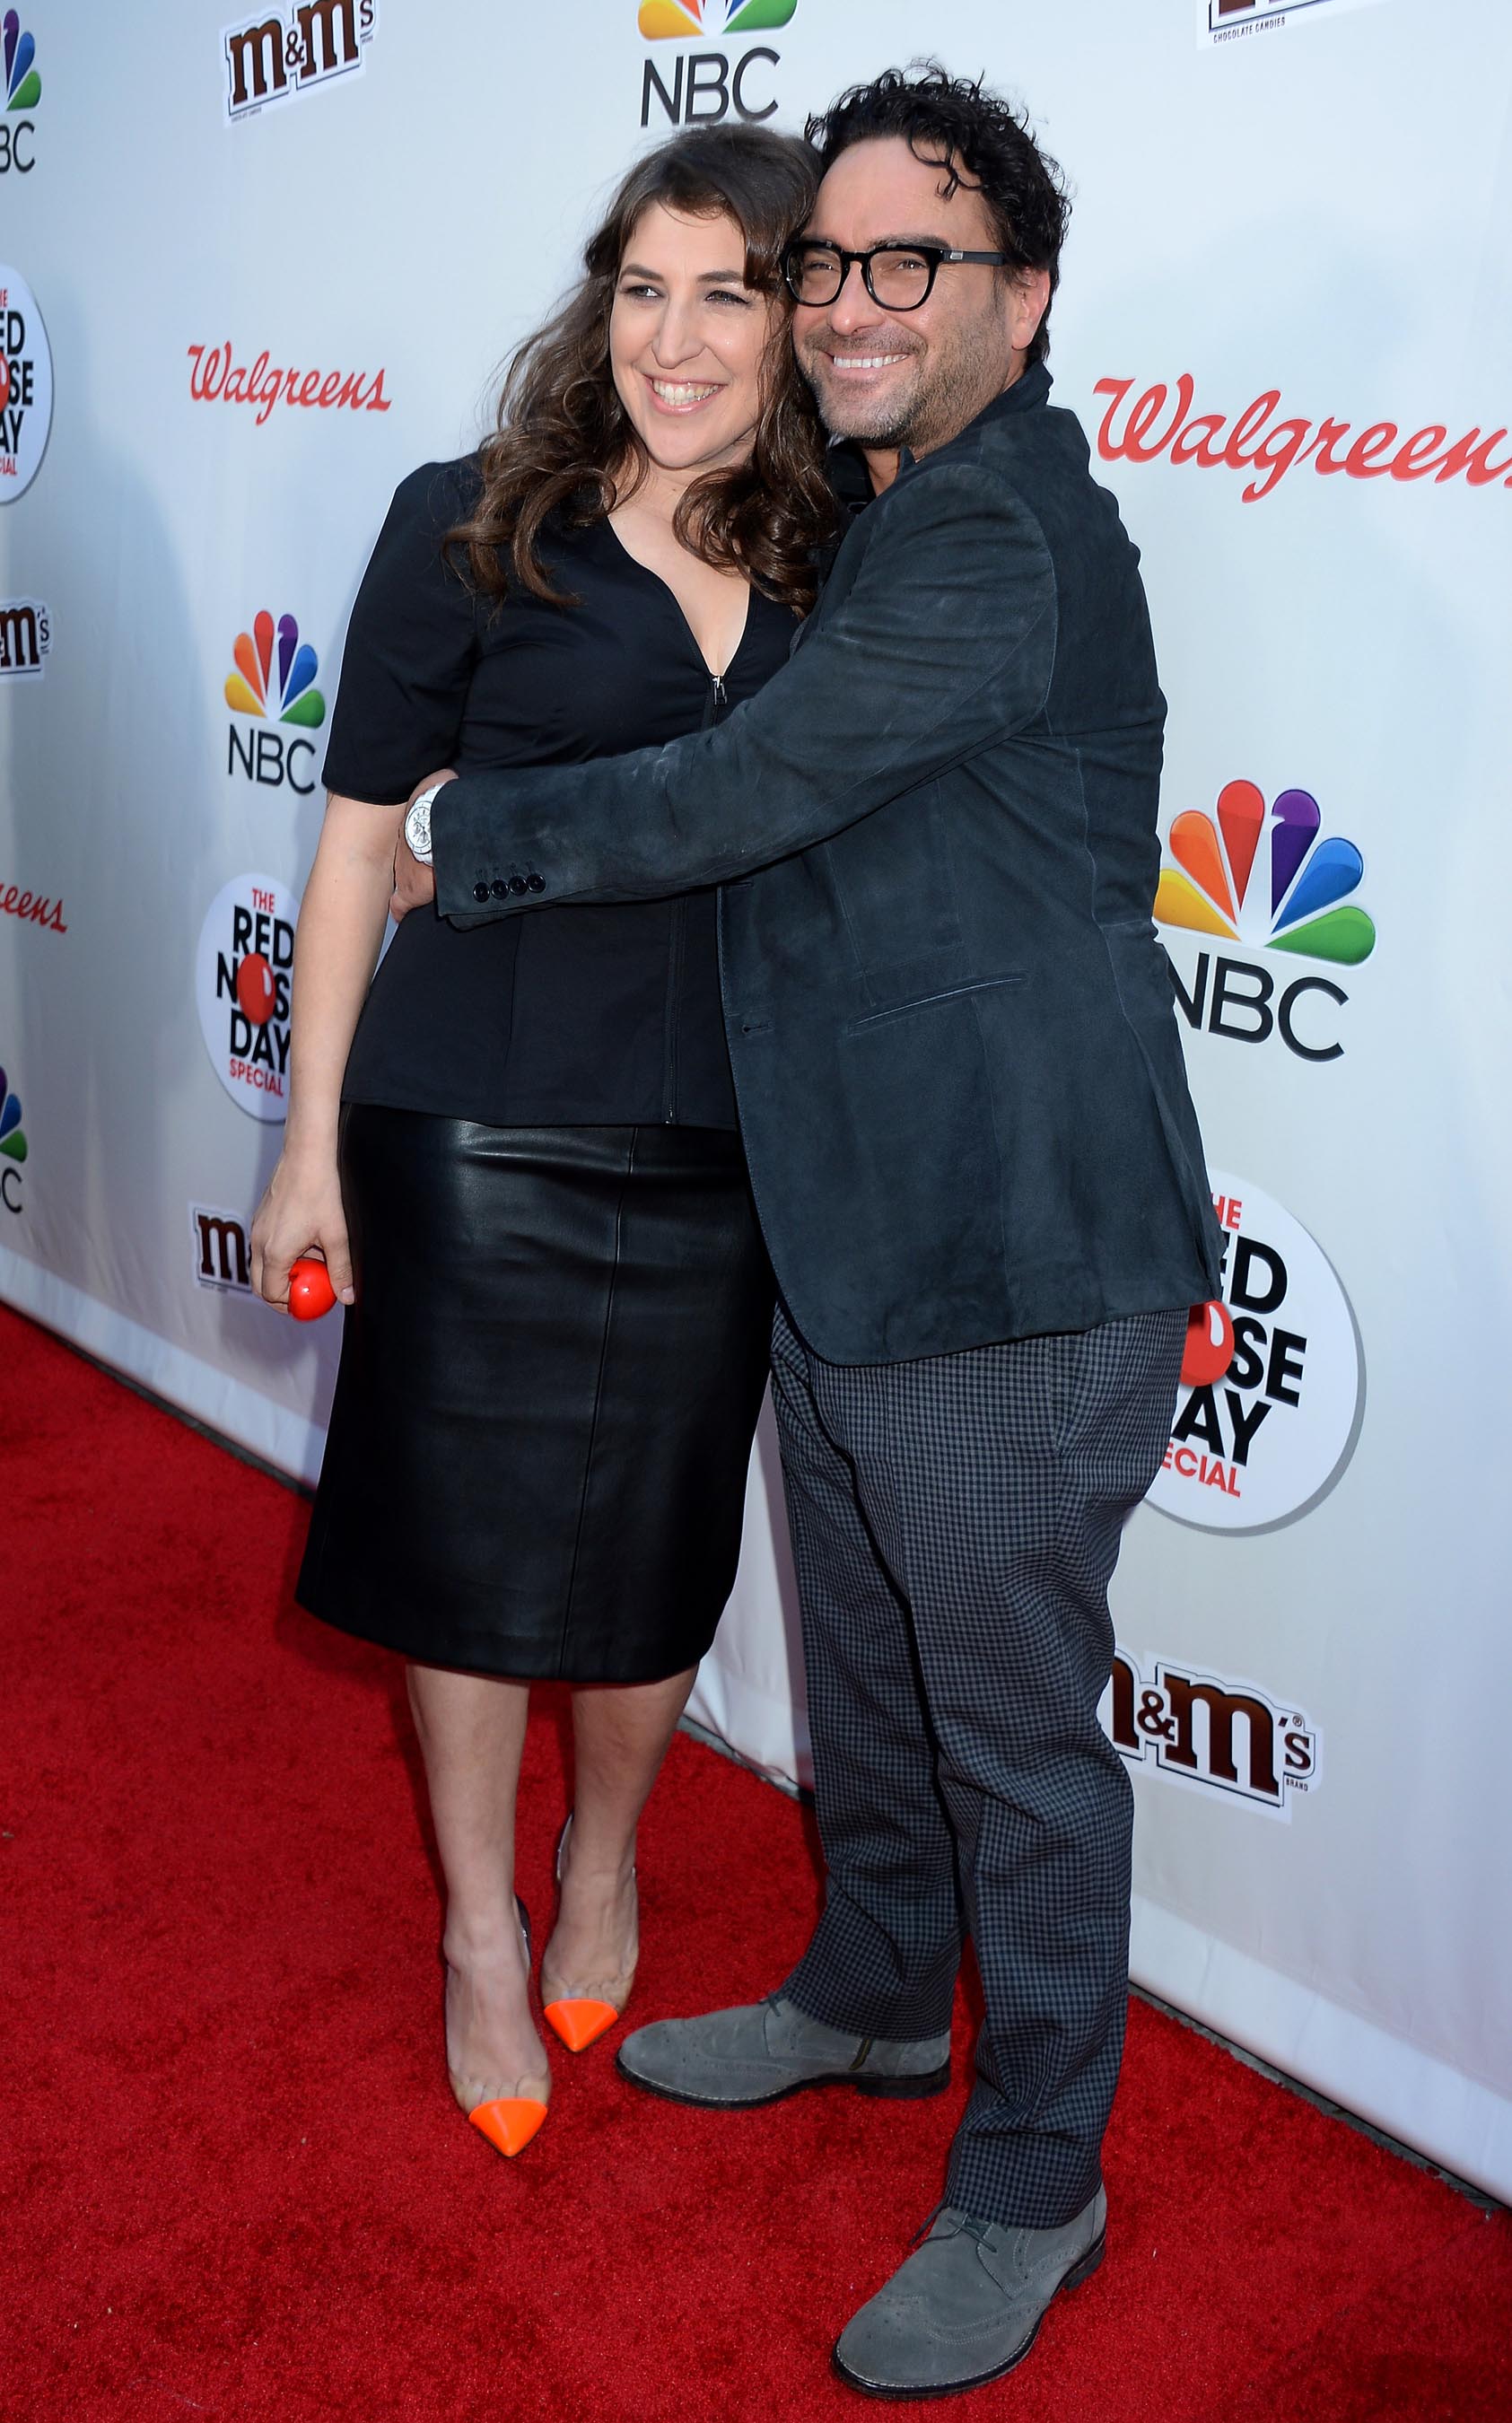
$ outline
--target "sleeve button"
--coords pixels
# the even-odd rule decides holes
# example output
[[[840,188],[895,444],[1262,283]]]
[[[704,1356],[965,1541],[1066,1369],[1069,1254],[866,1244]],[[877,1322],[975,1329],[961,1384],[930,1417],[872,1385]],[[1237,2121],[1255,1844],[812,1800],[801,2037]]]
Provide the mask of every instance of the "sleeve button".
[[[522,895],[528,889],[527,879],[523,875],[515,874],[509,880],[509,891],[515,895]]]
[[[489,896],[489,885],[480,880],[473,887],[473,896],[478,903],[485,903]]]
[[[532,871],[527,879],[528,888],[532,894],[539,894],[545,889],[544,879],[538,872]]]
[[[493,897],[496,899],[503,899],[508,895],[509,886],[503,879],[495,879],[488,888]]]

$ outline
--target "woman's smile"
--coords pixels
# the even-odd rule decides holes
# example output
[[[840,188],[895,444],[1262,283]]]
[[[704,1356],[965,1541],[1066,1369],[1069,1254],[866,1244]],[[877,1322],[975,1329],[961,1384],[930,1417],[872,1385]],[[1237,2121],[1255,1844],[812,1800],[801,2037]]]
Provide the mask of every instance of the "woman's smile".
[[[661,374],[642,372],[641,375],[657,408],[669,414],[684,416],[700,410],[724,390],[724,383],[669,378]]]

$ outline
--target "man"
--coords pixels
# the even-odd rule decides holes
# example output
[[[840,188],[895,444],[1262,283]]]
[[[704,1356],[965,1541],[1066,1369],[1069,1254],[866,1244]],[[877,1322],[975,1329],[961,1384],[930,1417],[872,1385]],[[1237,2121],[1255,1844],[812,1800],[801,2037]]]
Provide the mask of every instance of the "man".
[[[1123,1525],[1166,1449],[1189,1305],[1218,1291],[1215,1227],[1163,958],[1152,924],[1163,709],[1135,555],[1072,417],[1049,407],[1042,356],[1065,211],[1053,174],[1006,105],[935,72],[878,77],[810,127],[827,166],[811,224],[790,256],[796,353],[832,433],[859,445],[877,498],[852,526],[787,668],[719,727],[616,761],[461,779],[433,800],[436,900],[442,914],[513,914],[539,900],[627,900],[719,882],[725,1013],[752,1184],[780,1287],[773,1379],[800,1592],[827,1903],[796,1971],[764,2004],[639,2029],[619,2057],[627,2076],[674,2099],[738,2108],[823,2083],[906,2098],[943,2088],[963,1925],[972,1934],[986,1999],[973,2087],[930,2237],[842,2333],[835,2364],[854,2386],[886,2396],[943,2394],[995,2377],[1026,2354],[1047,2304],[1101,2259],[1105,2210],[1098,2155],[1121,2054],[1126,2001],[1131,1787],[1095,1717],[1113,1646],[1106,1595]]]

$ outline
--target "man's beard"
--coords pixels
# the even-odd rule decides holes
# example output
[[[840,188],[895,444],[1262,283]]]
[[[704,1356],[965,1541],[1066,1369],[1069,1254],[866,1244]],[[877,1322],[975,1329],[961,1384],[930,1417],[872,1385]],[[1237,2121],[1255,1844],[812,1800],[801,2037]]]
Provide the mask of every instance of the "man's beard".
[[[822,419],[832,436],[880,450],[906,448],[917,455],[949,440],[973,419],[994,389],[983,393],[983,365],[968,342],[955,341],[912,355],[917,370],[901,393],[868,395],[828,391],[811,367],[811,352],[800,358],[800,367],[815,394]],[[856,340],[849,349],[858,354],[868,350],[863,340]],[[895,340],[875,350],[893,350]]]

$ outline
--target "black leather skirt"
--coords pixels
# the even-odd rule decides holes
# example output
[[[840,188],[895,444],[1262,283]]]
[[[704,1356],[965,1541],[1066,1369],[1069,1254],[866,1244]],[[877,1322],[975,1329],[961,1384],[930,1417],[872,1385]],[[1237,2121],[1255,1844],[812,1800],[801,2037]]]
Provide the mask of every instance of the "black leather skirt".
[[[506,1129],[355,1103],[342,1112],[341,1179],[354,1257],[355,1305],[347,1314],[330,1430],[297,1595],[304,1607],[339,1628],[422,1661],[512,1677],[622,1684],[657,1680],[694,1665],[709,1647],[737,1567],[748,1461],[765,1376],[773,1289],[735,1134],[673,1126]]]

